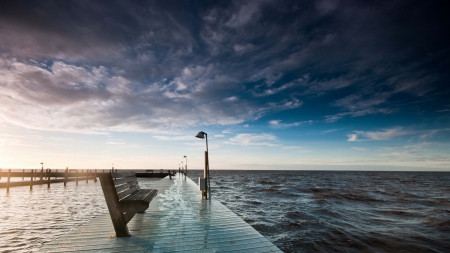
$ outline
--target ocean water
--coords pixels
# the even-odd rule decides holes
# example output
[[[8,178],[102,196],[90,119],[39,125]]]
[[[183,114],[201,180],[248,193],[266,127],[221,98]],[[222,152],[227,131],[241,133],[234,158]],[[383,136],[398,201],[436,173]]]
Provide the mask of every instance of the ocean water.
[[[450,252],[450,173],[436,172],[387,172],[313,171],[211,171],[212,196],[224,204],[285,252]],[[46,185],[34,186],[30,193],[29,187],[14,187],[8,195],[5,189],[0,189],[0,252],[30,252],[37,251],[45,244],[56,239],[88,221],[97,215],[108,212],[102,195],[100,183],[80,181],[78,187],[71,181],[65,189],[63,184],[52,184],[49,190]],[[144,187],[150,187],[154,179],[139,178],[140,184]],[[195,180],[203,172],[190,170],[188,176]]]
[[[219,200],[281,249],[285,252],[450,252],[450,173],[399,172],[301,171],[211,171],[212,196]],[[203,175],[201,171],[188,172],[191,178]]]

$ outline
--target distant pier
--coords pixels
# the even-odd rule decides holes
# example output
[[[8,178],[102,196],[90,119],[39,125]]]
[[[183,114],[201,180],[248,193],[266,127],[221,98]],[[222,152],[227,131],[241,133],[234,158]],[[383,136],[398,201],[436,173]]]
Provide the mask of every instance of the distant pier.
[[[96,182],[99,175],[105,173],[112,171],[130,171],[130,170],[104,169],[86,170],[70,169],[57,170],[47,169],[15,170],[7,169],[9,170],[0,169],[0,179],[5,178],[7,182],[0,182],[0,188],[6,188],[8,192],[10,187],[29,186],[31,191],[34,185],[42,185],[47,184],[49,188],[52,183],[62,183],[73,182],[77,183],[85,180],[87,184],[89,180]],[[165,170],[168,172],[164,172],[161,168],[161,170],[155,170],[156,172],[152,170],[131,170],[135,172],[136,177],[140,177],[163,178],[167,176],[175,176],[175,171]],[[15,180],[11,182],[11,178],[22,178],[22,181]]]
[[[259,252],[281,252],[280,250],[243,220],[215,199],[202,200],[201,192],[196,184],[190,179],[179,174],[171,179],[167,177],[155,182],[151,187],[158,190],[158,194],[153,200],[145,213],[139,213],[127,224],[132,237],[115,237],[115,232],[109,214],[102,214],[68,234],[45,246],[41,251],[46,252],[76,252],[83,251],[90,252],[94,251],[103,252]]]

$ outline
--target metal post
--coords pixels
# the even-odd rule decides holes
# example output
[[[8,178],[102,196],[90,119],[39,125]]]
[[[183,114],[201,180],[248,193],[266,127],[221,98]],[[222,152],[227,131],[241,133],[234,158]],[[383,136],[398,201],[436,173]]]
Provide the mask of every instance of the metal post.
[[[67,180],[68,167],[66,167],[64,178],[64,186],[66,186]]]
[[[48,169],[47,175],[48,183],[48,188],[50,188],[51,176],[50,178],[51,169]]]
[[[186,157],[185,171],[185,178],[187,175],[187,156],[184,156],[185,159]]]
[[[208,154],[205,150],[204,155],[204,160],[205,164],[204,169],[204,174],[203,178],[207,181],[208,175],[207,169],[208,159]],[[208,185],[206,181],[205,184],[205,190],[202,191],[202,199],[208,199],[207,190],[208,192]]]
[[[40,180],[42,180],[43,174],[43,163],[41,163],[42,167],[41,166],[41,171]]]
[[[34,172],[33,168],[31,171],[30,186],[30,192],[32,190],[33,184],[33,170]]]
[[[10,181],[10,179],[11,169],[8,170],[7,186],[7,193],[9,193]]]

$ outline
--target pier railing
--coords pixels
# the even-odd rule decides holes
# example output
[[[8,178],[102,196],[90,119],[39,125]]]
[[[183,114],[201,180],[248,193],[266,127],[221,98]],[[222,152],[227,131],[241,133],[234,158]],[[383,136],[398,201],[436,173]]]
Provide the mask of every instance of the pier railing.
[[[48,189],[52,183],[64,183],[65,187],[67,182],[75,181],[78,186],[78,181],[86,181],[87,184],[89,180],[96,182],[98,175],[103,173],[110,172],[110,170],[80,170],[68,169],[61,171],[49,169],[44,170],[40,169],[24,170],[20,171],[8,169],[8,171],[0,170],[0,179],[5,178],[7,182],[0,182],[0,188],[6,188],[8,193],[10,187],[25,186],[30,186],[31,191],[34,185],[38,185],[47,184]],[[22,178],[22,181],[11,181],[11,178]]]
[[[85,170],[71,169],[66,168],[65,170],[40,169],[22,170],[15,170],[7,169],[9,170],[0,169],[0,188],[6,188],[8,193],[10,187],[25,186],[29,186],[31,191],[34,185],[38,185],[47,184],[48,189],[52,183],[64,183],[64,187],[68,182],[75,181],[77,186],[79,181],[86,181],[87,184],[89,180],[96,182],[98,177],[105,173],[116,172],[120,172],[121,170],[113,169]],[[168,170],[164,173],[162,169],[155,172],[152,170],[132,170],[136,175],[138,177],[157,177],[174,176],[175,171],[171,172]],[[11,178],[22,178],[22,182],[17,180],[11,181]],[[1,182],[1,178],[6,178],[6,182]],[[122,170],[129,172],[130,170]]]

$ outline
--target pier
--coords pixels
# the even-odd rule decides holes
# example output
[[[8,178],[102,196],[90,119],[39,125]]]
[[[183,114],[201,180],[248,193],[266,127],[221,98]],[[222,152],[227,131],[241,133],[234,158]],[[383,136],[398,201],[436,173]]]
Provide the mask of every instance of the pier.
[[[151,187],[158,190],[158,195],[153,199],[145,213],[139,213],[127,224],[132,237],[116,237],[109,213],[102,214],[55,241],[45,246],[41,251],[46,252],[76,252],[80,251],[123,252],[281,252],[279,249],[229,209],[213,198],[203,200],[198,186],[190,179],[179,174],[171,179],[167,177],[155,182]]]
[[[6,188],[9,193],[9,187],[30,186],[31,191],[34,185],[38,185],[47,184],[49,188],[52,183],[64,183],[65,186],[67,182],[74,182],[77,184],[81,181],[86,181],[86,184],[90,180],[97,182],[97,177],[103,173],[106,173],[112,171],[119,171],[116,169],[88,170],[68,169],[68,168],[64,170],[40,169],[25,170],[24,168],[22,171],[9,169],[7,170],[0,169],[0,178],[7,178],[6,182],[0,182],[0,188]],[[154,173],[153,170],[139,171],[134,170],[137,177],[163,178],[167,176],[175,176],[175,171],[168,170],[165,172],[161,169]],[[11,178],[22,178],[22,181],[11,181]]]
[[[0,169],[0,179],[3,177],[7,179],[7,182],[0,182],[0,188],[6,188],[8,193],[10,187],[29,186],[31,191],[34,185],[38,185],[47,184],[48,188],[53,183],[64,183],[65,186],[67,182],[75,181],[78,186],[78,181],[86,181],[87,184],[89,180],[96,182],[98,174],[97,170],[69,170],[68,168],[59,173],[57,169],[53,171],[50,169],[42,170],[34,169],[29,171],[24,169],[21,171],[13,171],[9,168],[7,172]],[[22,178],[22,181],[11,181],[11,178]],[[106,170],[102,170],[103,174]]]

